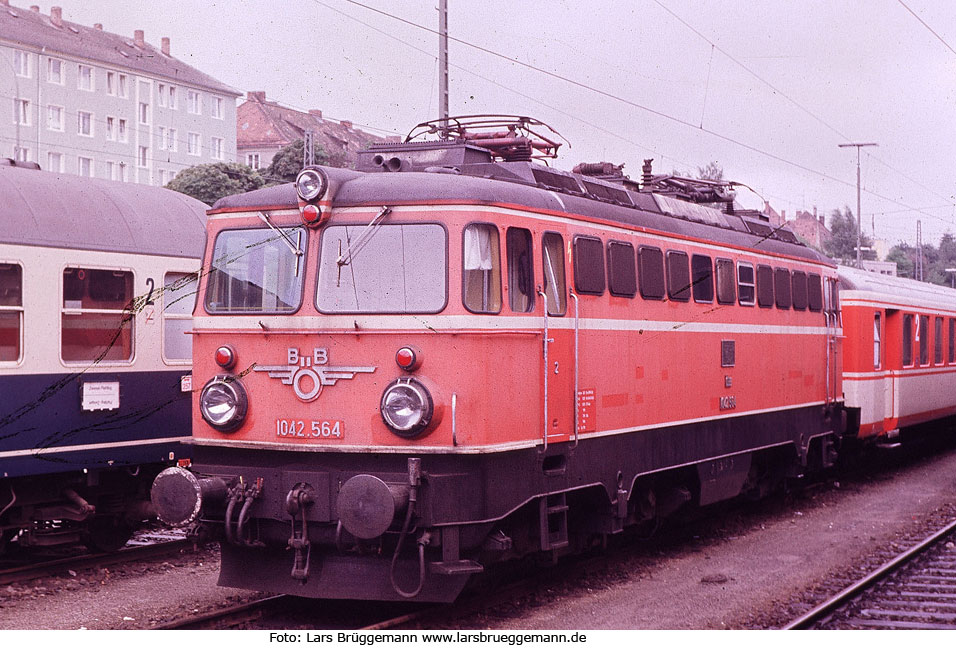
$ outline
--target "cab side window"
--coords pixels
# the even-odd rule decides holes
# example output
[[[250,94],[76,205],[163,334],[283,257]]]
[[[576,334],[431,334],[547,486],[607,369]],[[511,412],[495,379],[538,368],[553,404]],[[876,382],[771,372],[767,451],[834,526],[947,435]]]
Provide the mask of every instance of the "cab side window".
[[[499,239],[498,228],[490,224],[469,224],[465,229],[463,235],[462,268],[463,293],[462,298],[464,306],[470,311],[478,313],[498,313],[501,309],[501,277]]]
[[[22,351],[23,312],[22,293],[22,267],[17,264],[0,264],[0,362],[17,362],[21,359]]]
[[[508,228],[506,239],[508,262],[509,305],[513,312],[530,312],[534,310],[534,284],[532,246],[532,238],[529,230],[521,228]]]

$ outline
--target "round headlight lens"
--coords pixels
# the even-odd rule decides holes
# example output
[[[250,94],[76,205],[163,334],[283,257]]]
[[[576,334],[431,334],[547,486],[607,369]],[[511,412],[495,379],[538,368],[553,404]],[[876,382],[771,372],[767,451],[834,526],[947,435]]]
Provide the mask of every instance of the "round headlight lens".
[[[423,431],[431,421],[434,410],[432,398],[427,389],[419,381],[409,378],[402,378],[391,383],[384,391],[381,402],[381,411],[384,422],[395,434],[404,437],[414,437]]]
[[[232,431],[240,426],[245,417],[248,403],[246,393],[241,383],[235,377],[225,376],[217,376],[208,382],[204,387],[200,395],[200,410],[203,418],[212,426],[222,431]]]
[[[321,170],[312,168],[306,168],[299,172],[295,182],[296,191],[299,198],[308,202],[312,202],[322,198],[327,188],[328,184],[326,175]]]

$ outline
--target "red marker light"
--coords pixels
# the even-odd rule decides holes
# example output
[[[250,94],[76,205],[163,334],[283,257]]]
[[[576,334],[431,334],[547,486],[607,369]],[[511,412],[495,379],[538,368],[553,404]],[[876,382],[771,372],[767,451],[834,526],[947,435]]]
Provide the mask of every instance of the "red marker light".
[[[326,216],[318,206],[314,204],[306,204],[301,209],[301,221],[307,226],[314,227],[322,224]]]
[[[398,350],[395,357],[397,365],[404,370],[410,372],[415,370],[421,366],[422,360],[420,351],[413,347],[409,346],[405,346]]]
[[[236,357],[235,353],[231,346],[225,345],[218,347],[214,355],[216,363],[225,369],[230,369],[235,365]]]

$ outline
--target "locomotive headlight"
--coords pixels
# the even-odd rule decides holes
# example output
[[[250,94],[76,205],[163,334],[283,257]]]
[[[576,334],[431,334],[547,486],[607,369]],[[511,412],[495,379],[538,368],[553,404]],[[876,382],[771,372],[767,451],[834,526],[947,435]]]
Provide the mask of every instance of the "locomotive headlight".
[[[415,437],[426,429],[431,422],[434,414],[434,403],[431,395],[425,386],[415,378],[405,377],[394,381],[386,387],[381,400],[381,413],[384,421],[391,431],[397,435],[408,438]]]
[[[238,378],[226,375],[219,375],[210,380],[203,388],[199,399],[201,412],[203,419],[216,429],[227,432],[237,429],[245,419],[248,403],[246,392]]]
[[[323,170],[316,168],[306,168],[299,172],[295,182],[295,186],[298,197],[302,200],[308,202],[313,202],[322,198],[328,187],[328,178]]]

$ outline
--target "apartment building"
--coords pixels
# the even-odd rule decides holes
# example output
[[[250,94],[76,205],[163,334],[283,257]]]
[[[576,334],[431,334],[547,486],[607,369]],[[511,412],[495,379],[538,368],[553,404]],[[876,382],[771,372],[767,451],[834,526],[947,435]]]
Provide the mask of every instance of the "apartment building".
[[[171,56],[170,38],[163,38],[159,49],[146,42],[143,30],[137,30],[131,38],[105,31],[102,24],[87,27],[64,20],[59,6],[44,16],[36,5],[28,9],[11,6],[8,0],[0,0],[0,60],[0,110],[0,156],[36,162],[45,170],[163,186],[182,169],[202,163],[236,161],[236,100],[241,93]]]

